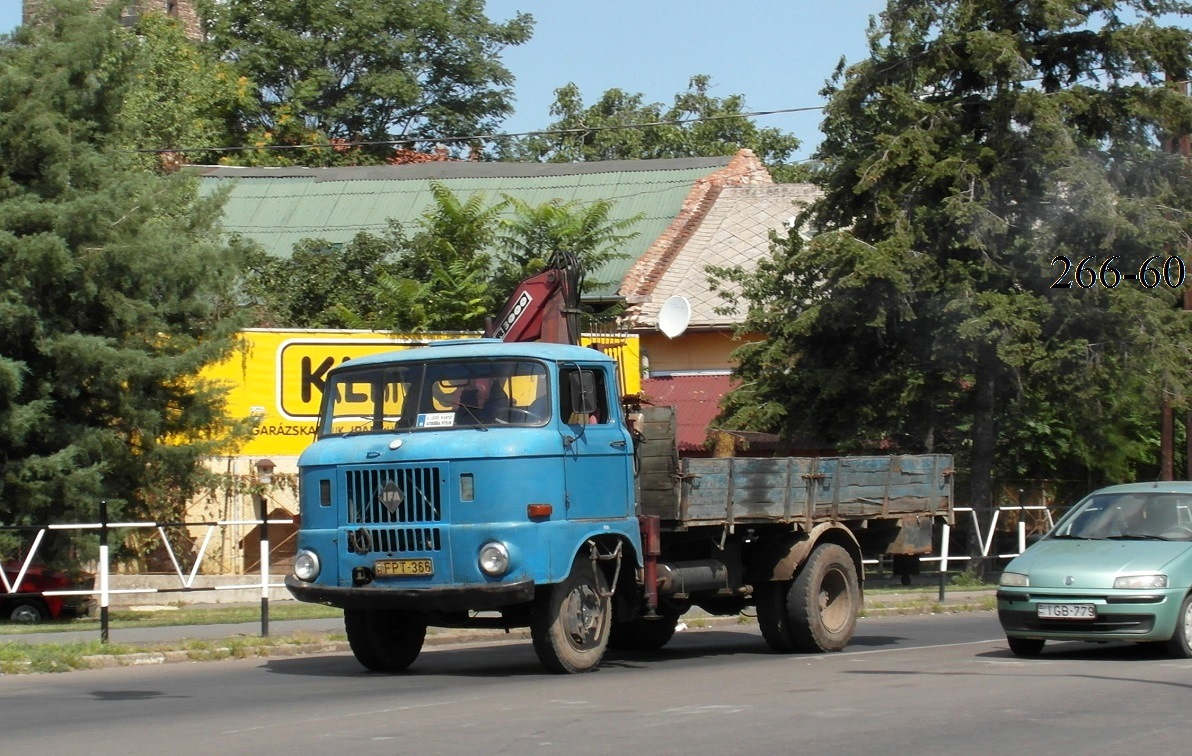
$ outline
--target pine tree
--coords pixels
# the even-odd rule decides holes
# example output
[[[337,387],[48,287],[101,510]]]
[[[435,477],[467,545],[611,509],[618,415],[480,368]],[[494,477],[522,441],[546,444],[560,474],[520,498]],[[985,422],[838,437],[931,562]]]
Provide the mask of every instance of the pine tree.
[[[1188,258],[1192,197],[1187,161],[1166,150],[1165,139],[1192,129],[1192,102],[1170,81],[1186,81],[1192,68],[1192,31],[1162,24],[1165,14],[1188,15],[1189,3],[1092,0],[892,0],[870,27],[870,58],[839,70],[824,92],[829,97],[819,158],[824,196],[754,276],[721,271],[744,285],[751,312],[749,327],[769,337],[740,351],[743,388],[726,405],[733,422],[821,440],[846,450],[953,451],[970,480],[967,497],[983,514],[991,507],[994,475],[1078,478],[1084,482],[1131,477],[1151,467],[1159,395],[1187,396],[1190,356],[1189,316],[1176,308],[1183,282],[1153,278],[1169,256]],[[1151,258],[1146,282],[1123,278],[1140,273]]]
[[[39,22],[0,42],[0,524],[93,521],[101,500],[108,500],[113,517],[177,518],[201,474],[201,462],[227,430],[220,391],[195,379],[201,368],[229,353],[238,321],[229,303],[240,252],[219,241],[219,199],[200,200],[195,178],[182,174],[162,176],[138,167],[122,112],[125,95],[134,84],[137,39],[117,23],[118,8],[91,14],[87,0],[64,0],[43,7]],[[46,561],[66,551],[66,542],[43,546]]]

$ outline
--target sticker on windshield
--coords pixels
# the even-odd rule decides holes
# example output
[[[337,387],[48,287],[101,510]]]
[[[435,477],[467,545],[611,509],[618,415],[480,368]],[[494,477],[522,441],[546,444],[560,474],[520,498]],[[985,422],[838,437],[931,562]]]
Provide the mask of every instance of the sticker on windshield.
[[[455,412],[437,412],[435,413],[422,413],[417,416],[416,427],[420,428],[449,427],[455,424]]]

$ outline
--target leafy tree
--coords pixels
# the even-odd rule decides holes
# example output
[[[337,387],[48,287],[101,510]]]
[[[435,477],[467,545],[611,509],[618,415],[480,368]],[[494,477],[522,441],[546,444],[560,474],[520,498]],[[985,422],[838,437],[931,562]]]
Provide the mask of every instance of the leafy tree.
[[[742,148],[750,148],[773,169],[791,169],[787,163],[799,145],[798,139],[775,128],[760,128],[751,120],[740,115],[746,111],[744,99],[739,94],[720,99],[709,94],[712,84],[709,76],[701,75],[692,78],[687,91],[677,94],[669,109],[658,103],[646,103],[642,94],[631,94],[619,89],[609,89],[592,105],[585,107],[578,87],[572,83],[558,89],[550,112],[559,119],[547,126],[548,133],[531,137],[505,146],[505,158],[554,162],[697,157],[732,155]]]
[[[501,220],[501,243],[504,255],[497,271],[495,285],[498,290],[512,292],[518,282],[545,269],[558,254],[575,258],[585,275],[585,288],[598,287],[603,282],[587,278],[587,274],[599,274],[601,268],[614,260],[625,256],[618,248],[641,234],[631,228],[645,216],[640,213],[630,218],[614,219],[610,216],[615,203],[601,200],[585,205],[579,202],[550,201],[534,206],[518,198],[506,195],[505,200],[513,214]]]
[[[498,217],[504,208],[504,203],[487,205],[482,194],[476,193],[461,201],[445,184],[431,183],[431,192],[435,201],[419,221],[417,231],[408,241],[405,252],[397,263],[397,275],[409,281],[420,281],[426,285],[419,302],[426,313],[427,328],[442,330],[474,330],[483,328],[485,316],[491,314],[495,304],[490,271],[492,266],[490,250],[495,238]],[[400,312],[400,307],[390,305],[387,310],[395,315]]]
[[[1192,102],[1165,80],[1185,81],[1192,66],[1192,30],[1161,25],[1165,14],[1188,15],[1189,3],[1097,0],[892,0],[870,27],[870,58],[838,71],[824,92],[829,98],[820,150],[822,198],[803,216],[801,225],[753,275],[718,271],[741,286],[751,310],[747,327],[769,337],[739,350],[743,388],[731,395],[724,410],[735,424],[821,440],[844,449],[955,452],[969,477],[968,497],[981,513],[989,510],[993,475],[1079,478],[1090,482],[1131,477],[1153,461],[1154,420],[1164,391],[1178,403],[1188,394],[1189,318],[1176,307],[1178,295],[1167,282],[1118,280],[1112,270],[1137,275],[1147,258],[1184,254],[1192,225],[1192,196],[1187,161],[1164,150],[1165,137],[1192,130]],[[1064,268],[1060,255],[1077,265],[1091,256],[1081,279],[1068,289],[1052,286]]]
[[[257,309],[256,321],[263,326],[333,328],[341,327],[414,332],[429,330],[480,330],[493,305],[489,284],[490,257],[486,249],[493,242],[499,206],[487,206],[479,193],[462,202],[443,184],[430,184],[435,203],[420,217],[413,235],[395,221],[384,235],[361,233],[345,246],[314,239],[303,240],[286,260],[255,252],[250,262],[247,290]]]
[[[419,219],[412,234],[395,221],[383,237],[362,232],[342,248],[322,240],[303,240],[288,259],[274,258],[256,250],[250,257],[245,289],[256,311],[256,324],[273,327],[339,327],[414,332],[429,330],[482,330],[487,316],[492,315],[521,280],[543,269],[557,252],[575,257],[585,271],[596,271],[620,255],[617,248],[638,235],[630,229],[641,217],[612,220],[613,203],[547,202],[537,206],[510,196],[490,205],[480,193],[461,200],[445,184],[431,183],[434,202]]]
[[[255,249],[248,257],[244,287],[254,311],[253,318],[258,326],[292,328],[333,328],[356,327],[362,322],[371,322],[377,311],[373,288],[381,276],[395,273],[395,259],[402,249],[400,232],[391,228],[389,232],[380,236],[362,232],[346,244],[334,244],[322,239],[305,239],[298,243],[289,258],[276,258]]]
[[[192,151],[196,146],[226,147],[230,140],[229,126],[235,113],[251,104],[247,80],[237,76],[229,65],[208,54],[208,50],[187,37],[182,24],[162,12],[141,13],[113,65],[128,67],[131,77],[121,110],[129,147],[149,150],[190,149],[185,153],[144,153],[145,166],[161,166],[171,171],[181,163],[215,163],[221,153]],[[124,60],[130,52],[133,59]]]
[[[503,47],[522,44],[531,37],[533,18],[523,13],[504,23],[494,23],[485,16],[483,0],[228,0],[206,4],[210,41],[238,71],[256,85],[255,108],[242,112],[238,125],[242,137],[261,146],[405,139],[420,142],[492,131],[510,112],[513,78],[498,57]],[[393,151],[390,143],[341,150],[267,151],[242,156],[255,163],[299,162],[313,165],[350,162],[380,162]]]
[[[226,434],[221,391],[194,379],[202,367],[228,354],[238,322],[229,297],[240,254],[218,240],[219,199],[199,199],[195,179],[186,175],[161,176],[139,169],[129,151],[124,99],[137,85],[137,50],[118,23],[118,8],[94,15],[87,0],[59,0],[41,8],[40,21],[0,41],[0,522],[14,524],[94,520],[101,499],[110,502],[112,516],[174,519],[201,479],[202,461]],[[68,550],[65,542],[51,542],[40,553],[48,562]]]

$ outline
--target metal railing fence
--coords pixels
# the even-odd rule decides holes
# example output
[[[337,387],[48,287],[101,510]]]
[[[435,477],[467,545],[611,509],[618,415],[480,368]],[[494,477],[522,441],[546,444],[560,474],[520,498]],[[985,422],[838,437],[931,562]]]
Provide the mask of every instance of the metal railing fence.
[[[0,578],[5,594],[12,596],[31,595],[59,597],[94,596],[98,601],[101,642],[109,642],[111,596],[124,594],[192,594],[207,591],[260,589],[261,637],[269,636],[269,589],[284,587],[284,583],[272,581],[276,576],[271,573],[269,525],[293,525],[294,519],[270,519],[264,516],[253,519],[187,521],[108,521],[107,502],[100,502],[99,521],[86,523],[30,525],[0,525],[0,531],[33,532],[32,542],[18,568],[15,577],[10,579],[7,569],[0,569]],[[46,590],[33,593],[19,590],[31,568],[38,563],[38,553],[47,534],[52,531],[94,531],[98,535],[99,547],[95,585],[92,589]],[[111,584],[111,554],[109,540],[112,530],[156,529],[179,582],[177,588],[113,588]],[[197,586],[195,582],[214,536],[220,529],[234,526],[259,527],[259,579],[244,584]],[[184,569],[166,530],[180,527],[204,532],[189,569]]]

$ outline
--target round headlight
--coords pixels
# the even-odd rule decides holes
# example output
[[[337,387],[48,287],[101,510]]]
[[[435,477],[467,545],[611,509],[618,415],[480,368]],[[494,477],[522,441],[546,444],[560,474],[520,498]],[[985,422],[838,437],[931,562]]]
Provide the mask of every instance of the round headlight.
[[[311,582],[318,578],[320,571],[320,563],[316,552],[304,549],[297,552],[294,559],[294,573],[297,578],[306,582]]]
[[[505,545],[499,542],[490,542],[481,547],[478,560],[478,564],[482,572],[493,577],[498,577],[506,573],[510,563],[509,552]]]

